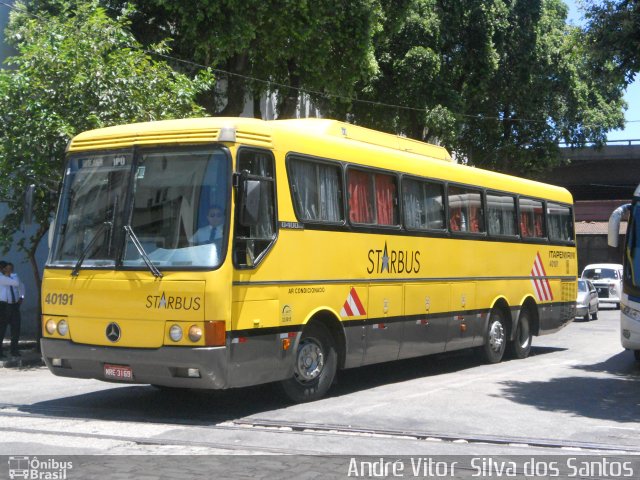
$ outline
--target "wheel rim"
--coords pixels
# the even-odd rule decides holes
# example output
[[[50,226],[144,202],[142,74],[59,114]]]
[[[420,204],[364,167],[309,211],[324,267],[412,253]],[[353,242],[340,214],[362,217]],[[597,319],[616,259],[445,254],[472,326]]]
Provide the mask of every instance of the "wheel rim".
[[[489,332],[489,344],[492,351],[499,353],[502,349],[504,345],[505,338],[504,329],[500,321],[494,321],[491,325]]]
[[[302,341],[297,353],[296,364],[296,377],[298,381],[305,382],[313,381],[320,376],[324,367],[324,354],[320,342],[313,338],[307,338]]]

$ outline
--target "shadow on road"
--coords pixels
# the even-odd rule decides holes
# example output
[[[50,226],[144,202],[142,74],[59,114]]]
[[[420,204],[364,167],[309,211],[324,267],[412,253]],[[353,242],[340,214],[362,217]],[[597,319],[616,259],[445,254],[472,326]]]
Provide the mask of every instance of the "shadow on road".
[[[199,425],[209,425],[254,415],[289,406],[290,402],[284,398],[277,384],[268,384],[259,386],[219,391],[164,389],[141,385],[122,386],[118,385],[113,388],[20,406],[20,410],[34,414],[103,420],[112,420]],[[459,351],[362,367],[339,372],[336,384],[329,393],[329,397],[341,396],[389,384],[461,371],[482,365],[473,351]],[[542,355],[564,350],[560,348],[546,347],[533,347],[531,355]]]
[[[640,380],[640,364],[635,362],[633,352],[623,351],[602,362],[590,365],[577,365],[572,368],[592,372],[602,372],[620,376],[635,378],[636,380]]]
[[[615,377],[578,376],[557,378],[542,382],[530,382],[508,381],[501,383],[505,387],[499,396],[523,404],[530,405],[545,411],[565,412],[579,416],[603,420],[610,420],[618,422],[638,422],[640,418],[640,408],[638,393],[640,386],[640,370],[632,355],[627,352],[622,352],[601,363],[590,365],[581,365],[572,367],[586,372],[605,373],[615,375]]]

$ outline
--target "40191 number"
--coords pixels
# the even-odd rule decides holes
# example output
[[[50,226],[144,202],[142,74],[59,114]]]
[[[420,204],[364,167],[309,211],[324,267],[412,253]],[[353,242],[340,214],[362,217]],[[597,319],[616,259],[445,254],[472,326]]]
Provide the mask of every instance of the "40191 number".
[[[52,305],[73,305],[74,294],[58,293],[48,293],[45,298],[45,303]]]

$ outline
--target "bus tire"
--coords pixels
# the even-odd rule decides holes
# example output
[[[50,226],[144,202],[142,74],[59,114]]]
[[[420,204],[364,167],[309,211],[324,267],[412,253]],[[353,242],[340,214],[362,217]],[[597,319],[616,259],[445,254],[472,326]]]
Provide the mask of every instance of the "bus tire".
[[[294,402],[299,403],[314,401],[323,397],[332,385],[337,371],[338,357],[335,341],[326,327],[319,323],[311,323],[304,328],[294,359],[294,376],[281,382],[281,386],[286,396]]]
[[[491,364],[500,362],[504,354],[507,342],[507,331],[503,312],[498,308],[494,308],[491,312],[485,333],[484,344],[481,349],[482,359],[487,363]]]
[[[512,358],[521,359],[527,358],[530,353],[532,345],[532,336],[530,316],[529,311],[525,309],[521,312],[518,324],[513,339],[509,344],[509,353]]]

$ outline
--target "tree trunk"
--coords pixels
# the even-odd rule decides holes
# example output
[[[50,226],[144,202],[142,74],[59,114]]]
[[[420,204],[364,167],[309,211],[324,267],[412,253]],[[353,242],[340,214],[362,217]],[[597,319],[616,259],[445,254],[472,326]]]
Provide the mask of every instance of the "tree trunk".
[[[289,77],[290,80],[289,85],[293,88],[283,88],[278,91],[278,100],[277,111],[279,119],[289,119],[297,117],[297,110],[299,98],[299,88],[301,83],[299,75],[295,74],[296,66],[294,62],[291,59],[288,63]]]
[[[231,116],[236,117],[241,115],[245,108],[247,93],[247,83],[245,78],[234,75],[227,75],[227,89],[226,93],[227,101],[226,105],[220,113],[221,116]],[[240,75],[245,75],[248,64],[248,57],[244,54],[238,54],[228,61],[227,71]]]

